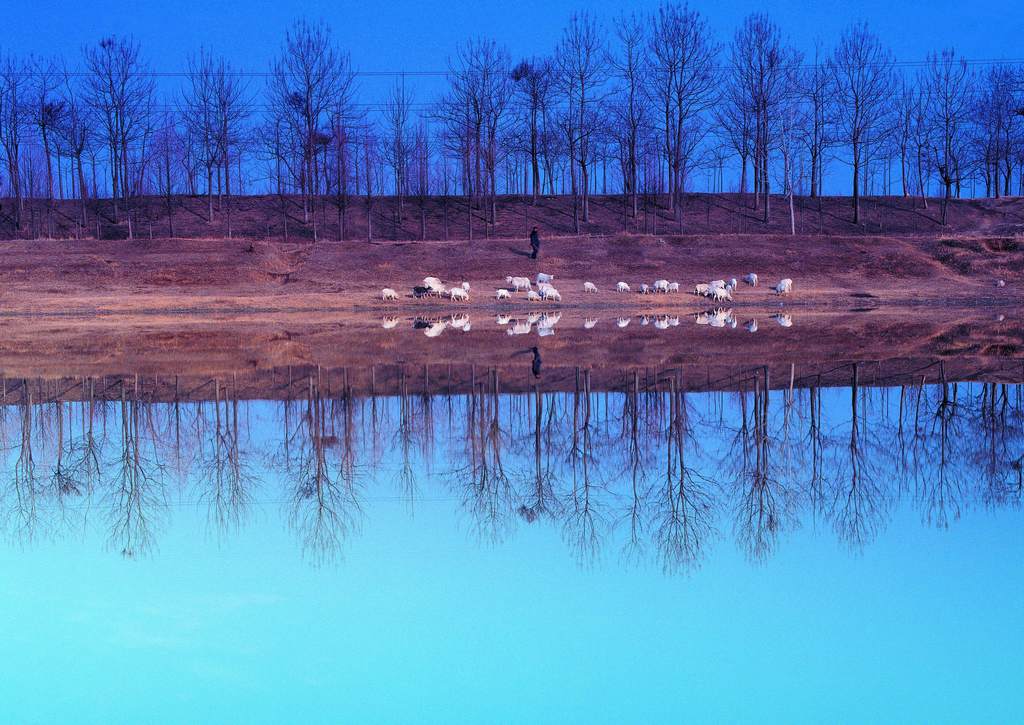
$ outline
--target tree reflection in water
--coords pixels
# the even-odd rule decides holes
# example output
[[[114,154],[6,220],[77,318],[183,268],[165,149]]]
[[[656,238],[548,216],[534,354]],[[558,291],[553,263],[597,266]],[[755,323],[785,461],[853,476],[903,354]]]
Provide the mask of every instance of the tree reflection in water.
[[[238,379],[214,379],[186,391],[174,382],[172,399],[153,397],[137,377],[116,380],[80,379],[67,383],[4,380],[0,425],[3,453],[0,523],[7,538],[19,543],[72,534],[102,524],[110,547],[129,558],[151,553],[177,505],[198,506],[218,535],[228,536],[248,525],[254,508],[280,510],[310,562],[334,562],[372,514],[372,503],[398,495],[412,515],[419,497],[455,502],[474,539],[498,545],[520,526],[541,526],[556,531],[579,566],[594,566],[610,550],[629,565],[653,563],[671,575],[693,571],[727,532],[752,563],[765,562],[807,518],[824,518],[838,539],[855,552],[869,546],[888,525],[896,505],[914,506],[924,524],[947,529],[972,508],[1019,506],[1024,492],[1024,398],[1020,384],[948,382],[941,363],[913,382],[891,387],[865,386],[863,365],[850,365],[847,388],[826,388],[817,377],[795,384],[795,368],[779,387],[766,367],[746,371],[733,379],[732,392],[687,392],[685,370],[628,370],[610,390],[592,390],[592,369],[576,368],[564,391],[544,392],[538,380],[506,393],[499,370],[472,370],[469,379],[456,384],[402,371],[388,394],[355,395],[347,371],[313,371],[281,384],[276,400],[252,401],[240,397]]]

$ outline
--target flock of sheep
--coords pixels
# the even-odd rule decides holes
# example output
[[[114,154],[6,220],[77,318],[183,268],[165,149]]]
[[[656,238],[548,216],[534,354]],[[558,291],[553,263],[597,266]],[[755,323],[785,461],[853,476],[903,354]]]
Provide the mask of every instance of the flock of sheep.
[[[526,277],[506,276],[506,287],[497,289],[494,296],[498,300],[512,300],[515,294],[525,291],[528,302],[562,302],[561,294],[553,285],[555,275],[538,273],[534,282]],[[469,302],[471,286],[467,281],[449,288],[437,277],[430,276],[423,279],[422,284],[412,288],[413,296],[418,298],[430,296],[447,297],[456,302]],[[733,293],[738,287],[737,279],[733,278],[728,281],[721,279],[695,285],[692,293],[707,297],[717,302],[733,300]],[[659,278],[652,285],[640,284],[637,290],[638,294],[676,293],[680,292],[680,284]],[[775,293],[782,295],[792,293],[793,280],[785,277],[772,288]],[[381,292],[381,301],[398,301],[398,293],[392,288],[383,288]],[[749,272],[743,279],[744,283],[756,288],[758,282],[758,274]],[[598,293],[598,286],[586,280],[583,284],[583,292],[587,294]],[[627,282],[619,281],[616,286],[616,293],[629,293],[633,290]]]
[[[512,300],[522,292],[528,302],[562,302],[562,295],[554,285],[554,274],[539,273],[534,280],[524,277],[509,276],[505,278],[506,285],[495,292],[495,300]],[[496,323],[505,327],[508,335],[527,334],[535,330],[540,337],[552,334],[561,317],[559,312],[545,311],[531,313],[524,317],[502,314],[497,314]],[[447,298],[454,302],[470,302],[471,285],[466,281],[448,288],[439,277],[429,276],[411,290],[415,298],[430,297]],[[448,316],[429,319],[417,318],[413,324],[416,329],[422,329],[426,337],[437,337],[447,329],[469,332],[473,327],[467,314],[459,313]],[[733,278],[728,280],[720,279],[694,285],[693,294],[706,297],[716,302],[732,301],[740,282]],[[696,324],[717,328],[737,328],[739,322],[731,309],[719,308],[691,315]],[[640,294],[670,294],[680,292],[680,283],[660,278],[651,284],[639,284],[636,291]],[[640,325],[652,324],[657,330],[680,325],[680,317],[673,315],[639,316]],[[793,287],[793,279],[783,278],[771,289],[778,295],[791,294]],[[783,328],[792,326],[792,316],[780,312],[770,317]],[[383,288],[381,292],[381,299],[386,302],[399,300],[398,292],[391,288]],[[743,283],[755,288],[760,280],[755,272],[743,276]],[[400,320],[392,315],[383,319],[382,326],[388,329],[396,327]],[[599,292],[598,286],[589,281],[584,281],[583,294],[595,294]],[[630,293],[634,290],[628,283],[620,281],[616,285],[616,293]],[[751,318],[743,326],[750,332],[756,332],[758,328],[757,318]],[[634,317],[617,317],[616,324],[620,329],[628,326]],[[592,329],[599,323],[596,317],[587,317],[582,327]]]

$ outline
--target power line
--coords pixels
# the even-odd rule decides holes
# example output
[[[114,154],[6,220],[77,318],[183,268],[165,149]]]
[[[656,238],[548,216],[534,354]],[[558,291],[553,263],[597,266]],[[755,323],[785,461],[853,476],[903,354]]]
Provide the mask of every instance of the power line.
[[[474,75],[473,71],[441,70],[356,70],[351,73],[357,77],[444,77],[460,75]],[[991,58],[969,59],[958,58],[953,61],[970,66],[991,66],[1024,65],[1024,58]],[[893,61],[889,63],[867,63],[864,67],[869,68],[884,67],[905,68],[926,67],[933,61],[919,60]],[[190,74],[186,71],[139,71],[133,75],[149,78],[188,78]],[[270,71],[234,70],[222,72],[228,76],[246,78],[273,78],[275,73]],[[52,74],[45,71],[33,70],[24,70],[8,74],[20,77],[31,77]],[[59,74],[70,77],[88,77],[92,74],[87,71],[63,71]],[[794,67],[801,70],[807,70],[824,67],[826,63],[817,64],[800,64]],[[721,65],[711,68],[716,72],[724,72],[731,69],[732,65]],[[646,68],[650,72],[669,72],[664,68]],[[511,77],[512,70],[504,72]]]

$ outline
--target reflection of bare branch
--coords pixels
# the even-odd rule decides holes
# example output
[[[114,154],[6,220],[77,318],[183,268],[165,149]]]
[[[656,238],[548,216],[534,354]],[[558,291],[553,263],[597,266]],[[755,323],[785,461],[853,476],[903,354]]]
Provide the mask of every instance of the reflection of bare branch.
[[[953,441],[962,439],[958,416],[959,408],[958,396],[959,386],[953,383],[954,396],[949,398],[949,387],[944,381],[941,385],[942,398],[937,406],[934,421],[938,428],[938,451],[933,453],[932,459],[937,465],[934,473],[922,479],[921,495],[924,506],[924,516],[926,521],[940,528],[948,528],[951,521],[959,520],[965,490],[965,484],[959,460],[954,459]]]
[[[794,498],[792,489],[780,474],[779,467],[774,457],[776,440],[770,430],[769,404],[770,396],[768,369],[763,370],[763,389],[760,380],[756,381],[752,414],[754,423],[749,445],[753,446],[753,455],[744,455],[745,467],[740,469],[737,482],[742,491],[737,519],[735,526],[739,543],[751,561],[763,562],[773,553],[778,541],[779,534],[787,523],[794,523]]]
[[[530,499],[528,504],[524,502],[518,509],[518,513],[528,524],[552,514],[552,509],[557,503],[552,483],[554,478],[551,468],[543,454],[542,430],[543,407],[539,388],[535,386],[535,414],[533,456],[534,466],[529,482]],[[579,392],[577,388],[574,404],[574,419],[578,414]],[[573,448],[573,461],[578,448],[574,442]],[[574,441],[578,437],[574,426],[573,437]]]
[[[670,424],[667,446],[666,479],[655,524],[654,535],[659,558],[664,571],[669,574],[684,573],[699,566],[703,559],[705,546],[715,533],[714,523],[714,502],[706,487],[710,482],[687,466],[685,456],[686,422],[686,408],[685,395],[678,388],[674,377],[671,381],[670,412]]]
[[[854,364],[851,391],[851,409],[852,415],[847,458],[834,461],[836,483],[830,513],[837,534],[852,550],[860,551],[876,537],[887,515],[887,499],[879,481],[878,468],[878,457],[868,452],[862,440],[861,431],[862,423],[858,411],[858,366]]]
[[[21,433],[17,456],[14,463],[9,496],[12,503],[5,518],[11,522],[7,525],[15,539],[24,542],[30,542],[37,534],[40,521],[39,498],[39,483],[37,479],[32,448],[32,394],[26,390],[21,409]]]
[[[140,440],[140,403],[126,400],[123,384],[121,390],[121,448],[119,456],[112,466],[113,477],[109,494],[110,508],[110,543],[121,551],[123,556],[130,557],[147,554],[155,545],[153,526],[155,517],[161,512],[164,503],[162,477],[163,469],[157,460],[151,459]],[[136,400],[138,384],[136,380]]]
[[[341,555],[343,543],[360,527],[362,511],[356,481],[351,477],[354,471],[343,466],[334,471],[328,460],[328,447],[337,444],[337,439],[326,434],[324,400],[310,380],[306,416],[308,437],[302,444],[295,467],[295,485],[292,500],[291,524],[303,536],[303,550],[317,564],[331,562]]]
[[[470,439],[471,459],[467,467],[453,471],[462,482],[463,505],[469,513],[477,536],[480,540],[497,543],[505,538],[510,521],[513,497],[512,487],[502,459],[502,445],[504,436],[500,423],[500,416],[497,371],[491,371],[492,395],[486,395],[482,385],[472,393],[470,403],[471,413],[468,420],[467,432]]]
[[[572,505],[567,514],[563,529],[563,534],[579,565],[590,567],[598,560],[605,521],[605,517],[598,507],[591,479],[591,459],[592,453],[591,430],[591,412],[588,380],[583,409],[583,416],[580,431],[582,435],[582,444],[579,449],[580,485],[576,483],[576,460],[573,461],[573,485]],[[541,418],[540,409],[540,397],[538,392],[537,401],[538,409],[537,424],[539,428]]]
[[[101,446],[94,433],[94,403],[91,397],[88,402],[82,404],[84,417],[82,434],[73,447],[71,468],[74,472],[75,478],[84,484],[86,492],[91,492],[101,479],[102,473],[101,462]],[[90,396],[94,393],[94,381],[89,380]]]
[[[200,474],[199,482],[201,498],[206,498],[208,505],[208,521],[222,534],[240,527],[245,519],[252,500],[252,490],[260,480],[242,450],[240,439],[238,417],[238,400],[229,400],[226,395],[222,398],[220,382],[215,380],[214,421],[209,443],[201,448],[199,464]]]

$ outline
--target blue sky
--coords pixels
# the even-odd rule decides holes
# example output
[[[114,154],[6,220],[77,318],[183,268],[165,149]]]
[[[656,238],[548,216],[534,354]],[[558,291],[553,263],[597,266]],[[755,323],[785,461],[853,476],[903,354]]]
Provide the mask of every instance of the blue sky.
[[[571,12],[589,6],[603,21],[611,21],[625,6],[640,12],[656,8],[656,1],[624,3],[601,0],[585,3],[556,0],[518,0],[514,2],[452,0],[441,3],[400,1],[387,3],[250,1],[242,2],[195,1],[126,3],[107,0],[73,3],[43,0],[9,3],[3,14],[6,28],[0,46],[10,51],[77,56],[82,46],[110,33],[135,35],[155,70],[182,71],[187,53],[204,46],[216,49],[242,69],[263,71],[280,45],[285,27],[299,17],[322,18],[331,25],[341,46],[350,50],[355,67],[365,71],[443,71],[455,45],[473,35],[489,35],[506,44],[514,57],[545,53],[555,44]],[[963,57],[978,59],[1024,57],[1020,41],[1024,4],[1010,0],[982,3],[863,0],[859,2],[781,0],[762,2],[739,1],[728,3],[697,2],[691,5],[704,13],[721,40],[725,43],[746,13],[768,11],[795,45],[809,52],[817,38],[827,45],[852,21],[867,20],[900,61],[922,60],[929,51],[953,45]],[[369,101],[382,96],[387,80],[368,79],[362,84]],[[431,97],[436,89],[437,79],[416,79],[422,101]],[[39,32],[10,32],[22,28],[38,28]]]

